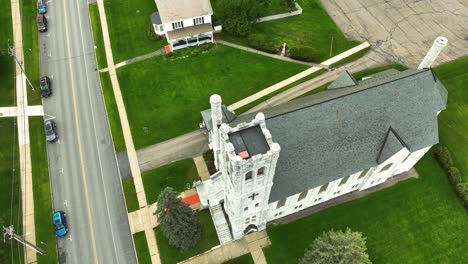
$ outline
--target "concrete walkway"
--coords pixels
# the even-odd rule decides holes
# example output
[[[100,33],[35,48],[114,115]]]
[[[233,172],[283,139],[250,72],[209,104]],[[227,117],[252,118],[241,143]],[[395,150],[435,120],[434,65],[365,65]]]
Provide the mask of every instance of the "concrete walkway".
[[[165,51],[163,47],[162,49],[140,56],[115,64],[115,68],[119,68],[126,65],[140,61],[156,56],[165,54]],[[103,68],[105,69],[101,69],[100,72],[107,72],[110,70],[107,68]]]
[[[30,146],[28,110],[27,91],[26,79],[20,67],[16,64],[16,92],[17,106],[16,110],[19,147],[19,155],[22,201],[23,223],[23,230],[24,238],[32,244],[36,244],[34,214],[34,202],[31,167]],[[20,4],[18,0],[11,0],[11,8],[15,54],[20,63],[24,63],[24,58],[22,40],[22,34],[20,10]],[[26,247],[25,248],[24,263],[36,263],[37,259],[36,252]],[[9,114],[12,114],[10,107]]]
[[[202,181],[209,179],[210,175],[208,168],[204,159],[202,155],[193,158],[193,159],[197,169],[198,174]]]
[[[244,106],[249,104],[265,96],[291,84],[303,78],[320,70],[321,68],[314,66],[287,79],[273,85],[256,93],[233,104],[227,107],[229,110],[233,111]],[[331,65],[352,55],[366,48],[370,47],[369,43],[365,42],[357,46],[327,60],[321,63],[323,65],[331,66]]]
[[[23,109],[19,108],[15,106],[16,107],[0,107],[0,118],[3,117],[14,117],[18,116],[18,111],[23,111]],[[34,106],[24,106],[26,107],[24,111],[26,116],[42,116],[44,115],[43,106],[41,105],[36,105]]]
[[[249,52],[254,53],[265,56],[290,62],[309,66],[314,66],[320,68],[328,69],[329,67],[328,65],[324,65],[315,63],[306,62],[298,60],[293,59],[288,57],[269,53],[258,50],[244,46],[229,42],[222,40],[216,40],[216,43],[222,44],[228,46],[242,50]]]
[[[116,68],[114,64],[105,10],[103,0],[97,0],[101,23],[105,50],[106,54],[109,72],[120,119],[129,161],[131,174],[133,179],[141,212],[142,225],[143,224],[152,263],[157,264],[161,263],[155,235],[151,223],[152,212],[150,207],[148,206],[140,169],[131,133],[127,116],[116,73]]]
[[[271,244],[271,243],[265,230],[260,232],[254,232],[246,236],[239,240],[234,241],[224,245],[216,247],[210,250],[198,255],[181,262],[179,263],[190,264],[219,264],[246,254],[251,253],[254,260],[256,264],[266,264],[266,262],[262,249],[263,248]]]

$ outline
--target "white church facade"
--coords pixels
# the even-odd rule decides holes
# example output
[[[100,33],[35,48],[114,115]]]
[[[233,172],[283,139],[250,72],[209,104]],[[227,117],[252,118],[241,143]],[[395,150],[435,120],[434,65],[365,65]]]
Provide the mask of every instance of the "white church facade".
[[[211,108],[202,112],[203,127],[207,129],[209,136],[209,146],[214,151],[216,173],[207,180],[195,183],[202,205],[210,209],[221,244],[238,239],[250,232],[264,230],[269,222],[352,192],[359,192],[383,183],[389,178],[410,170],[416,163],[438,140],[437,115],[446,107],[447,92],[432,70],[424,67],[431,66],[440,49],[415,70],[398,71],[389,70],[369,76],[358,81],[346,71],[329,86],[327,91],[301,98],[254,113],[237,116],[222,105],[221,97],[217,94],[210,97]]]

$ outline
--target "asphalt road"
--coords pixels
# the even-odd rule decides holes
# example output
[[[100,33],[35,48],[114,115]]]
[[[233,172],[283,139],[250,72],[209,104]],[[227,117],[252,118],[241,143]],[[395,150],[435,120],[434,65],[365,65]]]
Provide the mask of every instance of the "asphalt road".
[[[54,118],[57,124],[59,136],[59,142],[48,145],[49,170],[51,179],[54,209],[66,211],[69,228],[69,233],[66,237],[58,239],[58,254],[61,263],[137,263],[125,206],[116,158],[112,143],[97,71],[87,4],[87,0],[50,0],[47,15],[49,26],[48,32],[40,34],[41,74],[51,76],[53,95],[43,101],[46,118]]]

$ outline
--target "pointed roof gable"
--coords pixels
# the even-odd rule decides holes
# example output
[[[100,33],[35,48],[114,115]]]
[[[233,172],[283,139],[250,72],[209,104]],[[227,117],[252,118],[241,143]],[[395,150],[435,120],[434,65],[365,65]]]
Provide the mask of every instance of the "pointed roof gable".
[[[342,88],[346,87],[353,86],[357,85],[358,83],[352,75],[347,71],[345,71],[333,82],[328,86],[328,89],[333,89]]]
[[[388,131],[384,140],[384,142],[377,158],[377,163],[380,164],[382,163],[394,155],[401,150],[401,149],[406,148],[409,150],[405,143],[391,127],[390,127]]]

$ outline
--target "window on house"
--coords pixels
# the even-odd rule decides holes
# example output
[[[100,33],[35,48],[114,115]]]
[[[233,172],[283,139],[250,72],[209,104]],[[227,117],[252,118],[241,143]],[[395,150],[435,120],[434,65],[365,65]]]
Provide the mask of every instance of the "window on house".
[[[162,25],[159,26],[159,31],[164,31],[164,29]]]
[[[253,173],[250,171],[246,173],[245,176],[245,180],[248,181],[246,180],[251,180],[252,178]]]
[[[409,153],[402,162],[403,163],[405,163],[408,159],[410,157],[411,153]]]
[[[245,206],[244,211],[247,211],[248,209],[248,207],[246,207]]]
[[[197,17],[199,18],[194,18],[193,21],[194,21],[194,25],[196,25],[203,24],[204,22],[204,17]]]
[[[359,175],[358,179],[360,179],[366,176],[367,173],[369,172],[370,168],[365,170]]]
[[[307,194],[308,194],[308,190],[307,190],[303,192],[299,195],[298,200],[299,201],[300,201],[306,198]]]
[[[182,28],[184,27],[183,22],[184,21],[179,21],[177,22],[173,22],[172,25],[173,29],[177,29]]]
[[[260,176],[264,175],[265,168],[263,166],[261,169],[260,167],[257,171],[257,175]]]
[[[284,206],[286,202],[286,199],[283,199],[279,201],[278,201],[276,210],[277,209],[278,209]]]
[[[344,177],[341,181],[339,185],[340,185],[340,186],[345,184],[348,180],[350,176],[345,176],[347,177]]]
[[[322,185],[319,191],[319,194],[325,192],[327,190],[329,183]]]
[[[386,171],[391,168],[391,167],[393,164],[394,163],[389,163],[391,164],[388,164],[381,169],[380,172],[380,173]]]
[[[258,207],[259,205],[259,203],[257,203],[256,202],[255,207]]]

